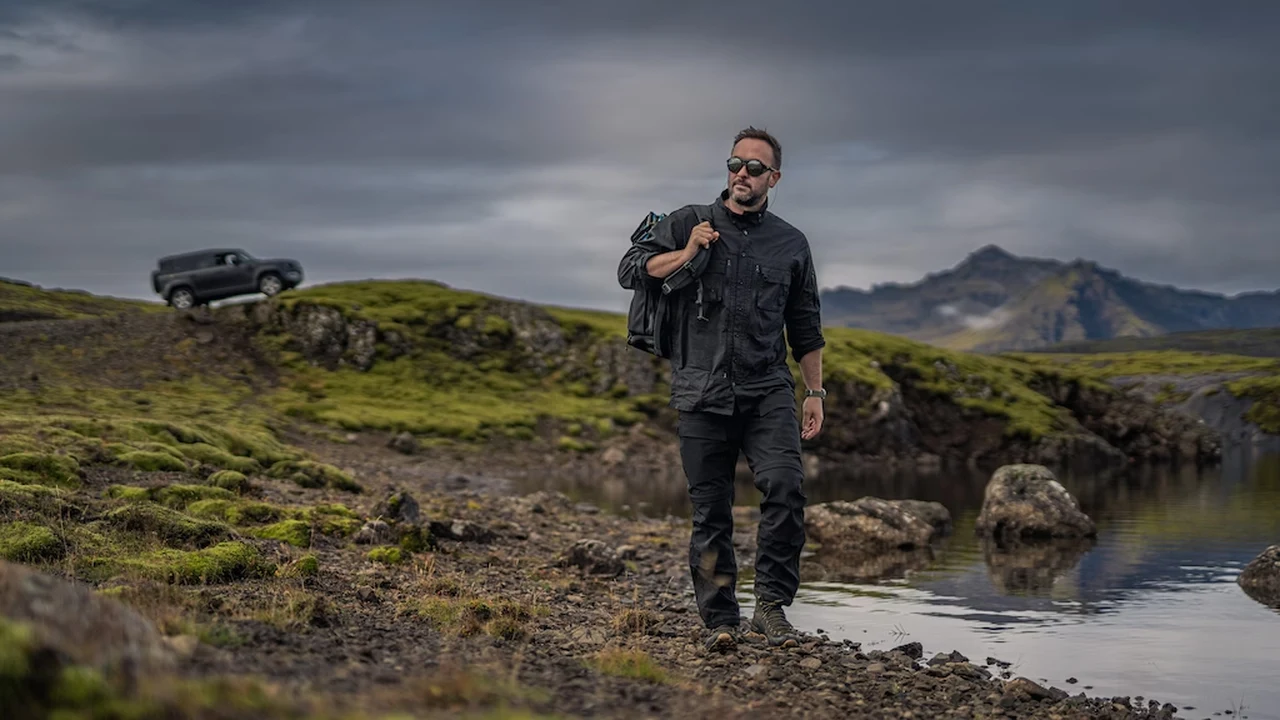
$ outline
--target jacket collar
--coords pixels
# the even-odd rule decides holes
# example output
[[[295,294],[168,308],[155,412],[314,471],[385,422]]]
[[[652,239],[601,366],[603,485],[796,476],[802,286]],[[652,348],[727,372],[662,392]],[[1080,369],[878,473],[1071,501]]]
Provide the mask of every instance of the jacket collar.
[[[729,197],[730,192],[727,188],[723,189],[714,203],[722,210],[736,223],[758,225],[762,223],[768,211],[769,200],[766,198],[765,202],[759,211],[751,211],[744,213],[737,213],[728,208],[725,202]]]

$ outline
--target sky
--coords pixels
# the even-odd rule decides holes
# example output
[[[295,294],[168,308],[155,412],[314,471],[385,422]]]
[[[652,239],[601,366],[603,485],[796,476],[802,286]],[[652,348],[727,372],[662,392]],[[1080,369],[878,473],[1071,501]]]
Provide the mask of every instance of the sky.
[[[808,236],[823,287],[912,281],[955,264],[984,244],[1035,257],[1087,258],[1140,279],[1230,294],[1280,286],[1280,42],[1280,4],[1257,2],[838,2],[830,0],[614,3],[591,0],[432,2],[401,0],[221,0],[7,0],[0,5],[0,276],[124,297],[152,298],[148,276],[158,256],[205,247],[242,247],[257,256],[298,258],[312,283],[369,278],[429,278],[457,287],[547,303],[625,311],[630,295],[616,284],[616,268],[632,230],[646,213],[712,200],[726,184],[724,163],[736,132],[749,124],[775,133],[783,146],[782,176],[770,207]]]

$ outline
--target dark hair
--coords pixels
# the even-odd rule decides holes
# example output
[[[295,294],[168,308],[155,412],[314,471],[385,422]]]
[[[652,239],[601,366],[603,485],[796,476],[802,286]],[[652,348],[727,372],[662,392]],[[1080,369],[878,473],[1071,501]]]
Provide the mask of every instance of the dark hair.
[[[780,169],[782,161],[782,151],[778,140],[766,130],[750,126],[742,130],[735,136],[733,144],[735,146],[744,139],[758,139],[767,142],[771,147],[774,158],[773,164],[776,169]]]

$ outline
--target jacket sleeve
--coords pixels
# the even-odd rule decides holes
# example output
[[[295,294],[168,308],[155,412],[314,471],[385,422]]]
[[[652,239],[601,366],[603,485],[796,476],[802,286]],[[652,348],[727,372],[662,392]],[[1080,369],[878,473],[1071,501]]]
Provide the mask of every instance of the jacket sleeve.
[[[684,208],[668,215],[656,224],[648,236],[631,244],[621,258],[618,268],[618,281],[623,289],[638,289],[643,283],[658,280],[649,274],[646,268],[648,262],[654,256],[683,248],[687,242],[690,229],[686,227],[686,212]]]
[[[820,299],[815,267],[807,243],[800,260],[796,265],[790,289],[785,313],[787,337],[796,361],[811,352],[826,345],[822,327]]]

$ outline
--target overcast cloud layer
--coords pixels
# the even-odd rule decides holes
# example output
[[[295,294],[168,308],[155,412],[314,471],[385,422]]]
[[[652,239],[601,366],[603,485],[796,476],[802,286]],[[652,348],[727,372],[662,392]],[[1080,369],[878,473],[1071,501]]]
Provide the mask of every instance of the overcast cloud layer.
[[[809,234],[824,287],[910,280],[951,265],[987,242],[1039,257],[1090,258],[1142,279],[1228,293],[1277,287],[1280,243],[1280,5],[1265,3],[793,2],[678,3],[522,2],[258,2],[9,0],[0,16],[0,276],[123,296],[150,297],[148,274],[157,256],[210,245],[302,260],[311,282],[378,277],[418,277],[529,300],[623,310],[628,297],[615,283],[616,263],[634,226],[647,211],[709,200],[724,186],[723,162],[735,131],[748,124],[767,127],[782,138],[785,167],[773,209]]]

